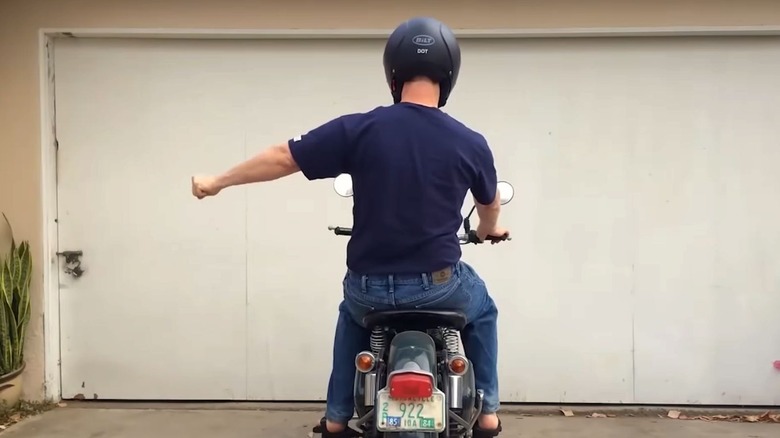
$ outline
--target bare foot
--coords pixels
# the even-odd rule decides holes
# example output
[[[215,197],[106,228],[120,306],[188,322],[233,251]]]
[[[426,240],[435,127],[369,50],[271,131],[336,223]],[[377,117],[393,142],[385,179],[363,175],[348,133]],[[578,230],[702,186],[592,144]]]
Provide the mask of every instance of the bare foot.
[[[490,414],[480,414],[478,421],[479,427],[486,430],[494,430],[498,428],[499,424],[499,420],[497,414],[494,413]]]

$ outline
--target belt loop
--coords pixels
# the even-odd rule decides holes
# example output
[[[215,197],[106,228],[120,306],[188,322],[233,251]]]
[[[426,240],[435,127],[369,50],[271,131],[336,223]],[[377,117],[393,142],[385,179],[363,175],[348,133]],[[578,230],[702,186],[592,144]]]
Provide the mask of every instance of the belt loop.
[[[391,273],[388,277],[389,291],[390,295],[394,293],[394,277]]]
[[[427,273],[423,273],[421,274],[423,285],[423,289],[425,290],[429,290],[430,286],[429,279],[429,274]]]
[[[362,275],[361,278],[361,292],[364,294],[368,293],[367,292],[367,275]]]

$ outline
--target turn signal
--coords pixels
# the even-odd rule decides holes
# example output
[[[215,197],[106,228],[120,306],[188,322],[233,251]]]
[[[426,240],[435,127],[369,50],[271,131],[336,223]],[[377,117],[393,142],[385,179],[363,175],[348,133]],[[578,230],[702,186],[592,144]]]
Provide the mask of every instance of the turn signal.
[[[454,355],[449,361],[448,366],[449,364],[449,369],[453,374],[458,375],[463,375],[467,371],[468,365],[466,358],[461,355]]]
[[[374,368],[375,362],[375,356],[371,352],[365,351],[360,353],[356,356],[355,363],[357,370],[361,372],[366,373],[370,371]]]

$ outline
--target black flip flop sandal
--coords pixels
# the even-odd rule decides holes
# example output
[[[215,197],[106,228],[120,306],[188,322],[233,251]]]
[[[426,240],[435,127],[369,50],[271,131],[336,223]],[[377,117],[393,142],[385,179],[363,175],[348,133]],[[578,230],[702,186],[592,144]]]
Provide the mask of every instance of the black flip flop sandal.
[[[472,438],[493,438],[499,435],[502,430],[501,420],[499,419],[498,427],[495,429],[483,429],[479,427],[478,423],[474,425],[473,429],[473,433]]]
[[[327,430],[326,425],[326,418],[322,417],[319,424],[312,429],[312,432],[321,434],[322,438],[356,438],[364,436],[362,433],[352,428],[348,424],[343,431],[337,432],[331,432]]]

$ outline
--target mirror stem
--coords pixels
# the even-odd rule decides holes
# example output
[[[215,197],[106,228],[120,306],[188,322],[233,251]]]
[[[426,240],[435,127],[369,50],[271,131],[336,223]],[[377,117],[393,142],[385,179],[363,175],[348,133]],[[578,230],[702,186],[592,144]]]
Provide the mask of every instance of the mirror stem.
[[[470,224],[470,217],[476,209],[476,205],[474,205],[467,216],[466,217],[463,222],[464,230],[467,234],[471,231]]]

